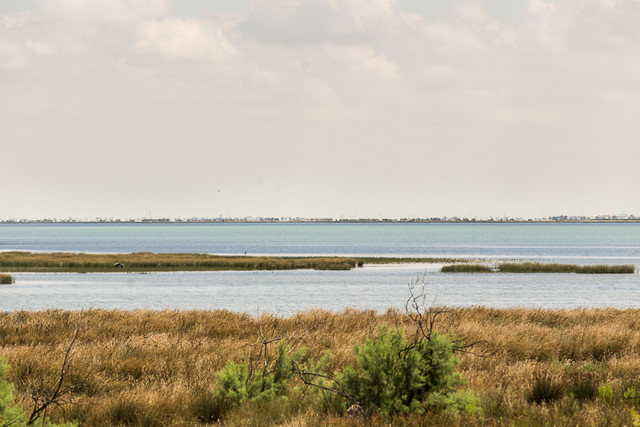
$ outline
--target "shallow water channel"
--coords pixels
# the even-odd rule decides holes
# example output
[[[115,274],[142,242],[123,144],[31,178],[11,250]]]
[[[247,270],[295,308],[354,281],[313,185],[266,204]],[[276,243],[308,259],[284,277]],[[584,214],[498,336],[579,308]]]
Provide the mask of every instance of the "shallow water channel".
[[[403,265],[367,266],[349,271],[241,271],[84,274],[68,273],[15,273],[16,284],[0,286],[0,310],[7,311],[23,310],[104,308],[111,309],[224,309],[236,312],[291,314],[308,309],[317,308],[339,311],[349,307],[384,311],[390,307],[403,308],[408,295],[408,284],[420,276],[425,276],[429,301],[436,305],[466,306],[562,308],[589,307],[612,307],[619,308],[640,307],[640,274],[602,275],[566,274],[444,274],[439,272],[440,265]]]

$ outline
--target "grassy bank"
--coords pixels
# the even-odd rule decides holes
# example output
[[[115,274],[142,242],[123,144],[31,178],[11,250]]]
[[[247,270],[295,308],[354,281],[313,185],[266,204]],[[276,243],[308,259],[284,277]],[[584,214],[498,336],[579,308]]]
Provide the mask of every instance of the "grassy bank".
[[[16,401],[26,409],[30,406],[29,390],[43,390],[53,385],[74,329],[80,326],[80,333],[71,353],[72,363],[64,385],[73,387],[75,404],[66,406],[66,416],[82,425],[198,425],[211,411],[210,390],[216,379],[215,374],[229,360],[239,361],[250,353],[261,336],[289,336],[294,347],[304,346],[316,358],[329,349],[333,354],[331,368],[341,369],[354,361],[353,346],[376,334],[379,326],[400,327],[412,332],[413,324],[406,315],[393,310],[380,315],[370,311],[348,310],[338,313],[316,310],[284,318],[265,315],[258,317],[224,311],[51,311],[0,313],[0,353],[12,366],[8,378],[16,387]],[[445,312],[438,319],[435,329],[452,332],[469,342],[485,341],[470,350],[484,355],[477,356],[467,352],[457,353],[461,361],[458,369],[468,381],[466,389],[478,399],[481,415],[449,416],[437,411],[428,411],[422,415],[398,416],[388,420],[374,414],[369,425],[586,425],[633,425],[632,409],[638,412],[640,389],[640,309],[556,310],[467,308]],[[362,421],[334,411],[314,399],[302,387],[283,398],[249,402],[228,411],[222,420],[228,425],[361,425]],[[55,420],[62,420],[62,410],[53,408],[48,414]]]
[[[358,262],[365,264],[392,264],[415,263],[461,263],[470,262],[470,259],[460,258],[446,258],[432,257],[428,258],[422,257],[358,257]]]
[[[279,270],[302,269],[333,270],[348,270],[357,266],[358,262],[355,258],[339,257],[269,257],[247,256],[221,256],[202,254],[151,253],[147,252],[126,254],[45,253],[13,252],[0,253],[0,269],[5,271],[38,272],[107,272],[130,271],[134,272],[161,271],[193,271],[220,270]]]
[[[0,270],[16,272],[110,272],[125,271],[138,272],[161,271],[198,271],[221,270],[280,270],[303,269],[330,270],[348,270],[364,264],[419,263],[452,263],[469,261],[464,259],[446,258],[349,257],[287,257],[265,256],[224,256],[189,253],[153,253],[147,252],[124,254],[47,253],[13,252],[0,252]]]
[[[5,274],[0,274],[0,285],[5,285],[14,283],[13,282],[13,278],[11,275]]]
[[[631,274],[635,273],[635,269],[634,265],[583,265],[561,264],[551,263],[547,264],[543,263],[502,263],[498,265],[499,272],[520,273],[567,273],[590,274]]]
[[[441,271],[448,273],[489,273],[493,272],[514,273],[567,273],[590,274],[635,274],[635,265],[581,265],[548,263],[501,263],[494,269],[482,264],[469,264],[451,265],[443,266]]]

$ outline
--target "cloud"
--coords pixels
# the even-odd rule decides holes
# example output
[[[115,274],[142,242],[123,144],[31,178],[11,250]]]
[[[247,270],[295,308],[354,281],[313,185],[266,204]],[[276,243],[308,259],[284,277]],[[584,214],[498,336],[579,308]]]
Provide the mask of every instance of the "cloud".
[[[11,70],[15,70],[22,69],[27,63],[27,57],[22,46],[17,43],[0,39],[0,68]]]
[[[48,15],[83,22],[129,22],[144,18],[163,16],[167,14],[171,11],[171,2],[168,0],[113,0],[96,2],[91,0],[36,0],[39,7]]]
[[[29,39],[26,44],[27,49],[39,55],[50,55],[54,53],[55,49],[51,46],[46,43],[33,41]]]
[[[16,14],[10,15],[4,15],[0,16],[0,23],[6,27],[10,29],[23,27],[32,23],[39,21],[39,17],[32,13],[32,12],[28,10]]]
[[[262,43],[268,43],[284,45],[305,45],[340,42],[344,40],[353,40],[357,35],[350,26],[348,18],[338,12],[323,0],[294,1],[278,0],[274,1],[260,0],[253,3],[250,13],[238,24],[238,30],[244,35]]]
[[[160,21],[150,21],[142,23],[139,28],[135,45],[136,50],[143,53],[155,53],[163,55],[171,59],[201,59],[218,61],[233,54],[234,48],[224,33],[224,29],[214,23],[195,20],[193,19],[170,18]]]
[[[499,1],[467,0],[432,14],[407,11],[402,0],[252,0],[230,10],[204,2],[110,0],[106,3],[84,0],[36,0],[30,12],[0,14],[0,107],[14,159],[6,173],[30,174],[34,182],[52,179],[56,185],[74,181],[79,194],[83,185],[106,183],[114,158],[94,155],[107,145],[127,153],[115,178],[123,186],[137,179],[135,171],[178,188],[195,188],[191,206],[213,206],[199,197],[217,180],[234,180],[236,199],[248,200],[238,214],[264,214],[259,206],[251,207],[259,176],[281,189],[281,200],[296,200],[296,191],[311,187],[311,194],[324,194],[328,212],[333,197],[348,204],[355,187],[362,206],[399,205],[428,186],[434,193],[433,200],[415,203],[464,206],[447,196],[454,193],[482,205],[486,188],[497,188],[491,203],[520,203],[529,207],[546,200],[523,200],[521,194],[543,194],[560,180],[576,182],[576,199],[594,200],[603,194],[590,194],[604,176],[623,176],[631,182],[640,179],[640,172],[626,164],[640,156],[636,113],[640,96],[640,2],[631,0],[521,0],[519,12],[496,15]],[[49,166],[48,157],[59,148],[69,150],[62,166]],[[85,162],[94,162],[79,182],[72,172]],[[626,153],[616,169],[614,152]],[[282,213],[296,213],[294,201]],[[27,184],[14,193],[30,192]],[[375,182],[380,192],[366,185]],[[159,187],[149,193],[164,194]]]

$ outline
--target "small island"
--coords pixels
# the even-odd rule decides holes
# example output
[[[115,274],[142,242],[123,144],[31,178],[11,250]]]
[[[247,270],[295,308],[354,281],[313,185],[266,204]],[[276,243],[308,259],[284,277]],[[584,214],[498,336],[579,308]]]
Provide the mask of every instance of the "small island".
[[[488,265],[482,264],[467,264],[447,265],[442,267],[441,272],[446,273],[566,273],[589,274],[634,274],[636,270],[634,265],[630,264],[618,265],[576,265],[572,264],[540,263],[525,262],[523,263],[500,263],[494,268]]]
[[[320,257],[292,256],[278,256],[218,255],[191,253],[162,253],[142,252],[118,254],[97,254],[75,253],[35,253],[18,251],[0,252],[0,269],[9,272],[76,272],[80,273],[101,272],[143,272],[166,271],[205,271],[228,270],[290,270],[303,269],[326,270],[348,270],[368,264],[427,263],[447,263],[470,262],[466,259],[444,258],[353,257],[328,256]]]

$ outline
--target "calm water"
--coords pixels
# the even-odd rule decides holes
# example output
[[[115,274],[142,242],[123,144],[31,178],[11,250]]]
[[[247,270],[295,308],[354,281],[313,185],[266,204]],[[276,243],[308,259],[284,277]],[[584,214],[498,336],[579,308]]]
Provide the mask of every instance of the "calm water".
[[[15,274],[17,284],[0,287],[0,310],[83,309],[94,307],[132,309],[225,309],[250,313],[273,312],[285,315],[310,308],[341,310],[347,307],[383,311],[390,307],[402,307],[408,295],[407,284],[418,275],[425,274],[429,293],[438,305],[467,306],[568,308],[573,307],[640,307],[640,275],[503,274],[469,275],[441,274],[438,265],[401,265],[397,266],[371,266],[350,271],[208,272],[133,274],[122,273],[104,274]],[[313,254],[443,256],[528,259],[582,263],[632,263],[640,266],[640,224],[138,224],[4,225],[0,226],[0,250],[115,252],[149,251],[158,252],[180,252],[274,254]]]
[[[0,287],[0,309],[9,311],[19,309],[39,310],[48,308],[85,309],[93,307],[129,309],[143,308],[154,309],[224,309],[241,312],[256,313],[270,312],[286,315],[310,308],[341,310],[347,307],[383,311],[390,307],[402,308],[408,294],[407,284],[418,275],[425,275],[430,298],[437,304],[456,306],[476,306],[509,307],[518,306],[552,308],[591,307],[640,307],[640,275],[506,274],[472,274],[454,275],[427,271],[421,266],[403,266],[399,267],[367,267],[350,271],[329,272],[323,271],[231,272],[191,272],[136,274],[119,273],[103,274],[45,274],[25,273],[16,275],[16,285]]]
[[[582,258],[610,258],[636,260],[640,263],[640,224],[552,224],[14,224],[0,224],[0,250],[103,252],[189,252],[223,254],[292,254],[301,255],[320,254],[424,256]]]

